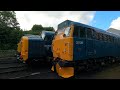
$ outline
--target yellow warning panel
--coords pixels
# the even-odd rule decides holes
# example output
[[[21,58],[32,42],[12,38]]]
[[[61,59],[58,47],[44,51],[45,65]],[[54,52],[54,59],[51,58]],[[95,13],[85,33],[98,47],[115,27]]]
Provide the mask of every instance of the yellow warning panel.
[[[73,76],[74,76],[74,67],[60,67],[58,63],[56,65],[56,70],[59,76],[63,77],[64,78],[69,78]]]
[[[21,52],[21,42],[20,42],[16,45],[18,45],[17,50],[18,54],[19,53]]]
[[[21,53],[21,55],[23,59],[23,61],[26,61],[28,58],[28,44],[29,46],[28,41],[28,37],[24,36],[23,35],[22,40]]]

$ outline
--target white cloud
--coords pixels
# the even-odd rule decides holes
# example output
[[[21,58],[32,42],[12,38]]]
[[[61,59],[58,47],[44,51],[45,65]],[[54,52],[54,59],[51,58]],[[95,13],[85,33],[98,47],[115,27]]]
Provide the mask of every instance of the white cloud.
[[[65,20],[72,20],[78,22],[85,23],[83,24],[88,24],[92,21],[95,14],[95,11],[15,11],[16,13],[16,17],[19,23],[20,23],[20,27],[23,29],[28,30],[30,30],[34,24],[40,24],[44,27],[46,27],[50,26],[55,28],[56,29],[57,29],[57,25]]]
[[[114,28],[120,30],[120,17],[118,17],[118,18],[112,21],[110,27],[108,28]]]

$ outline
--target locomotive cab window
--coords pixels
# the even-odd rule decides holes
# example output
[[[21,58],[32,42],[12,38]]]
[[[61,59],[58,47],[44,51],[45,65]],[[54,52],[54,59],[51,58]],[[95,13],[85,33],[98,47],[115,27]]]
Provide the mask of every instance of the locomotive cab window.
[[[70,27],[67,27],[65,30],[65,36],[69,36],[70,34]]]
[[[58,29],[55,33],[55,35],[60,35],[58,34],[64,33],[65,28],[61,28],[63,29]]]
[[[107,35],[105,33],[104,38],[104,40],[107,41]]]
[[[43,32],[41,35],[42,39],[46,38],[45,37],[45,34]]]
[[[96,39],[96,33],[94,29],[92,30],[93,34],[93,39]]]
[[[110,35],[110,42],[112,42],[112,37]]]
[[[108,42],[110,42],[110,35],[108,35]]]
[[[114,43],[116,44],[117,40],[116,41],[116,36],[114,39]]]
[[[45,36],[44,40],[47,41],[51,41],[52,40],[52,36],[48,35],[46,36]]]
[[[75,25],[74,30],[73,36],[75,37],[79,37],[79,28],[80,27],[76,26]]]
[[[76,26],[75,25],[74,32],[73,36],[76,37],[85,38],[86,37],[85,28],[84,27]]]
[[[88,28],[87,29],[87,38],[90,38],[91,40],[92,36],[92,29]]]
[[[97,41],[98,39],[98,32],[95,32],[95,37]]]
[[[45,36],[44,40],[47,41],[49,40],[49,37],[47,36]]]
[[[86,37],[85,30],[83,27],[78,28],[80,29],[80,37],[82,38]]]
[[[103,40],[103,35],[104,34],[100,33],[100,40],[103,41],[104,39]]]
[[[111,38],[112,44],[114,42],[114,38],[112,36]]]

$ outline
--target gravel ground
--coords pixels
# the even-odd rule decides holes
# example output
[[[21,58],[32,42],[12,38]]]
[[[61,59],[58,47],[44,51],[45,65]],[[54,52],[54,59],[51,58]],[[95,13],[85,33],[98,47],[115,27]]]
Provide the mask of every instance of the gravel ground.
[[[0,74],[0,79],[63,79],[60,77],[55,73],[50,70],[51,68],[50,66],[42,64],[40,67],[40,65],[36,67],[29,67],[28,69],[16,72],[6,73]],[[81,72],[78,73],[80,74],[75,75],[75,79],[120,79],[120,64],[114,64],[114,65],[106,67],[105,67],[101,70],[97,71]],[[15,67],[15,62],[14,64],[10,62],[16,61],[15,58],[9,59],[5,58],[7,59],[1,59],[0,61],[4,62],[2,63],[9,61],[10,64],[0,64],[1,67],[7,67],[11,65],[11,66],[14,65]],[[16,65],[21,65],[20,64],[20,61],[19,64],[17,62]],[[24,64],[22,63],[21,63],[22,66]]]
[[[77,75],[76,74],[76,79],[120,79],[120,65],[119,64],[115,64],[113,65],[108,67],[104,67],[102,70],[96,71],[86,72],[82,72]]]

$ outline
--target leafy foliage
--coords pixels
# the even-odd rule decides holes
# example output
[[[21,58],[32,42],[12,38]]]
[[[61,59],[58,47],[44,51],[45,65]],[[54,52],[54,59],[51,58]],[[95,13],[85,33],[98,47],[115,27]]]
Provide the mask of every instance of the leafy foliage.
[[[0,11],[0,50],[5,50],[12,49],[16,50],[17,48],[17,44],[22,36],[25,34],[27,34],[40,35],[43,30],[52,31],[54,31],[54,28],[52,27],[44,27],[40,24],[41,25],[35,25],[37,24],[33,25],[34,26],[30,29],[32,30],[28,30],[24,31],[21,29],[20,28],[19,24],[16,18],[16,15],[14,11]]]
[[[38,32],[44,29],[42,26],[43,25],[35,25],[37,24],[33,25],[32,29],[31,30],[36,32],[37,30]]]
[[[17,44],[19,40],[23,34],[23,31],[20,29],[19,24],[17,21],[16,16],[14,11],[0,11],[0,50],[12,49],[16,49],[17,45]]]
[[[19,25],[18,27],[19,23],[17,21],[16,16],[14,11],[0,11],[0,26],[5,28],[6,27],[13,27],[15,29],[19,28]]]
[[[53,27],[44,27],[41,25],[35,25],[37,24],[33,25],[34,26],[30,29],[32,30],[24,31],[24,34],[31,34],[36,35],[40,35],[43,30],[48,31],[55,31]]]

